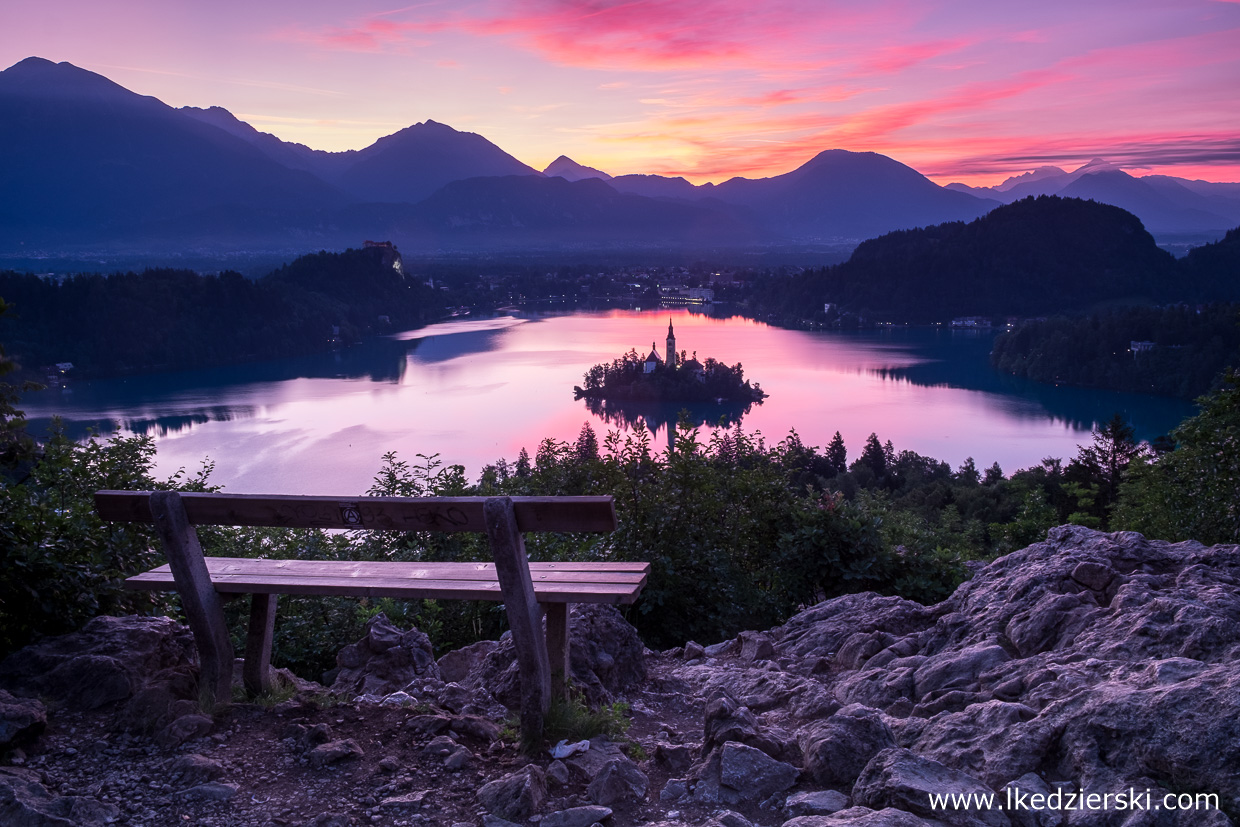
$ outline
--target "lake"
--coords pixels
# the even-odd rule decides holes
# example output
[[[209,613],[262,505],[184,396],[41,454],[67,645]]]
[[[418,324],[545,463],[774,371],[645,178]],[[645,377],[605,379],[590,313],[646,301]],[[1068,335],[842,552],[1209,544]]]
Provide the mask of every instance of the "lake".
[[[669,319],[674,323],[678,349],[744,367],[746,377],[760,384],[770,397],[746,412],[722,405],[695,406],[695,421],[714,424],[724,417],[777,443],[794,427],[805,444],[822,447],[840,430],[853,460],[872,431],[895,445],[959,465],[969,455],[983,469],[998,461],[1007,474],[1051,456],[1070,459],[1096,426],[1117,411],[1128,417],[1143,440],[1165,433],[1196,408],[1181,400],[1041,385],[997,374],[986,363],[993,334],[936,329],[824,332],[784,330],[739,317],[718,318],[680,308],[672,310],[529,314],[451,321],[311,357],[167,374],[76,382],[68,389],[26,395],[22,405],[36,426],[59,414],[76,437],[90,427],[153,435],[158,447],[157,471],[162,475],[214,461],[213,481],[236,493],[357,494],[368,488],[387,450],[412,463],[419,452],[464,466],[472,482],[484,465],[502,457],[514,460],[524,446],[533,456],[542,439],[573,440],[588,421],[602,438],[608,430],[629,429],[640,419],[654,430],[656,447],[664,446],[681,405],[652,405],[593,412],[572,394],[589,367],[635,349],[644,356],[653,342],[662,355]]]

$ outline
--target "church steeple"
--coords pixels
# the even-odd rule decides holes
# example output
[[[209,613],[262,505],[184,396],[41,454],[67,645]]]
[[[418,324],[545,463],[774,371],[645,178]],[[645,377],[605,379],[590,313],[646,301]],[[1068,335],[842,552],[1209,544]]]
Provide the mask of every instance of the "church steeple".
[[[671,317],[669,317],[669,328],[666,343],[666,365],[671,368],[676,368],[677,354],[675,346],[675,339]]]

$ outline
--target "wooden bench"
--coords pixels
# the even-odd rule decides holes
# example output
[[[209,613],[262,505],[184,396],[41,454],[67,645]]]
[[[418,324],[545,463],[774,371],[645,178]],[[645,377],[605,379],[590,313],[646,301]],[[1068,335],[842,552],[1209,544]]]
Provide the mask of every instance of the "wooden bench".
[[[632,604],[645,584],[649,563],[528,562],[522,532],[611,532],[617,527],[612,497],[372,498],[115,491],[98,491],[95,496],[97,512],[106,520],[155,524],[169,564],[127,579],[125,586],[136,590],[178,590],[200,654],[201,684],[214,698],[227,698],[231,690],[233,651],[221,608],[220,595],[252,595],[243,674],[245,688],[254,695],[271,689],[270,657],[278,594],[365,596],[369,597],[503,600],[520,668],[522,687],[522,735],[536,744],[552,693],[564,694],[569,661],[567,613],[570,603]],[[195,525],[214,525],[486,533],[494,561],[489,563],[323,561],[204,557]]]

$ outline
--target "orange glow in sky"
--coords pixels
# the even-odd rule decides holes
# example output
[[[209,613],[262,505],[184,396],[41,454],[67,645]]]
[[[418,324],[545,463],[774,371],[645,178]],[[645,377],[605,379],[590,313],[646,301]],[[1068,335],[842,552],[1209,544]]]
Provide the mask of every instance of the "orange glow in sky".
[[[261,130],[323,150],[357,149],[413,123],[430,119],[482,135],[539,170],[560,154],[610,173],[682,175],[695,183],[780,174],[831,148],[880,152],[912,166],[940,183],[991,184],[1044,164],[1073,168],[1101,156],[1137,174],[1159,173],[1218,181],[1240,181],[1240,1],[1207,0],[999,3],[976,0],[877,0],[864,4],[825,0],[626,0],[471,0],[390,5],[332,0],[192,3],[127,0],[103,4],[76,0],[52,0],[6,8],[0,39],[0,66],[34,55],[81,66],[175,106],[223,106]]]

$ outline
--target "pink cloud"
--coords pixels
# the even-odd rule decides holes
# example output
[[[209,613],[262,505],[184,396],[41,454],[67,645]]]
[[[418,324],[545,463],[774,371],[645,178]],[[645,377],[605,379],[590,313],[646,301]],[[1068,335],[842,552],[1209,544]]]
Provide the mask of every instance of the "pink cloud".
[[[858,70],[858,74],[864,75],[881,74],[896,74],[934,58],[960,50],[972,44],[969,40],[958,39],[929,42],[890,45],[880,48],[875,56],[863,61]]]
[[[375,51],[390,47],[412,34],[451,31],[507,38],[555,63],[584,67],[653,70],[745,65],[805,69],[829,65],[818,52],[824,44],[813,41],[813,34],[847,31],[877,14],[818,2],[809,8],[795,2],[755,4],[747,0],[700,0],[696,5],[672,0],[495,0],[479,10],[400,20],[374,16],[342,26],[284,33],[286,37],[330,49]]]

